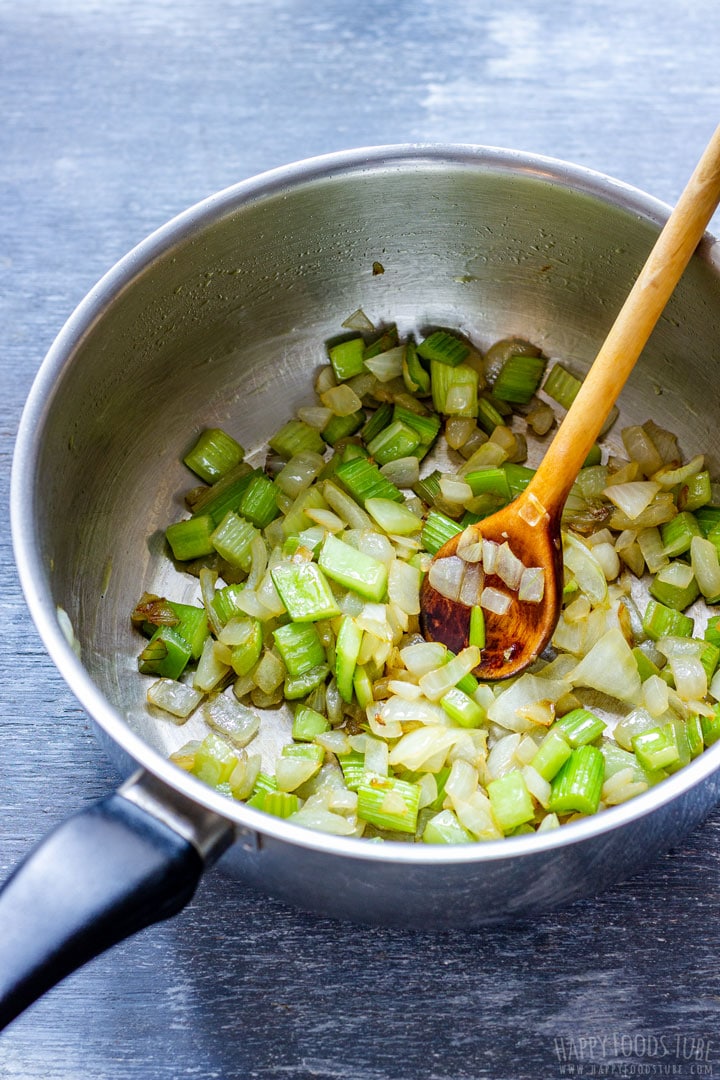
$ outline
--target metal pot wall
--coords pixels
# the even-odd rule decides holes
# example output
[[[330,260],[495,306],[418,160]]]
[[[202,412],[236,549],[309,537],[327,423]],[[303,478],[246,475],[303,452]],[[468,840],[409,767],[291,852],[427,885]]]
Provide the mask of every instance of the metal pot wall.
[[[119,793],[62,826],[32,854],[0,893],[0,1021],[6,1022],[52,983],[110,943],[180,908],[190,896],[204,867],[219,857],[226,872],[306,908],[365,921],[428,928],[468,927],[536,912],[598,890],[643,866],[700,821],[719,797],[720,744],[632,802],[547,834],[452,848],[396,843],[372,844],[311,832],[230,801],[167,762],[167,753],[195,734],[149,715],[135,664],[138,645],[127,616],[142,589],[178,596],[178,576],[164,553],[162,529],[181,508],[177,493],[188,485],[181,457],[202,427],[225,426],[248,448],[261,444],[298,405],[311,399],[311,374],[346,314],[362,306],[375,321],[397,321],[402,333],[434,325],[455,326],[483,345],[513,333],[531,339],[547,353],[587,368],[667,214],[667,207],[613,180],[564,163],[497,149],[465,147],[391,147],[338,154],[278,170],[215,195],[161,228],[122,260],[83,301],[55,342],[37,377],[20,428],[13,474],[12,521],[17,561],[28,604],[49,652],[94,722],[110,757],[129,779]],[[717,426],[715,353],[720,336],[720,259],[709,236],[694,258],[623,394],[621,424],[652,419],[678,433],[685,453],[713,450]],[[283,716],[263,737],[270,748],[288,729]],[[66,613],[80,649],[77,657],[58,609]]]

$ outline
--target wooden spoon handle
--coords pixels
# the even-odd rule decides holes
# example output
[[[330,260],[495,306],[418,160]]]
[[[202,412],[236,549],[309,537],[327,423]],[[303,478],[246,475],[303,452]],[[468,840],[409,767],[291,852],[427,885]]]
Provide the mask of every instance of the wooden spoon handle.
[[[546,453],[528,490],[552,513],[560,511],[589,451],[596,440],[609,413],[700,240],[720,198],[720,126],[718,126],[628,295],[577,396]]]

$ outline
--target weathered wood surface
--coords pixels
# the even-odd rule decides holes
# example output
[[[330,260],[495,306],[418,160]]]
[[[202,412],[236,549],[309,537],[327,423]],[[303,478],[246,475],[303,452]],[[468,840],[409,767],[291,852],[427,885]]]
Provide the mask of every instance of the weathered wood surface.
[[[116,780],[82,714],[44,653],[25,609],[15,574],[7,524],[7,494],[13,439],[21,407],[41,358],[69,312],[103,271],[149,231],[201,197],[266,168],[347,146],[409,141],[464,141],[516,147],[585,163],[673,202],[720,115],[717,69],[720,13],[716,0],[648,5],[643,0],[474,2],[339,0],[309,4],[284,0],[118,0],[112,5],[90,0],[0,1],[0,417],[0,479],[5,527],[0,532],[1,611],[0,872],[3,876],[51,824],[111,789]],[[350,1080],[537,1080],[568,1075],[720,1076],[720,811],[706,825],[642,876],[564,911],[508,927],[433,936],[354,927],[303,915],[212,873],[181,917],[139,935],[69,979],[0,1036],[0,1076],[14,1080],[114,1080],[309,1077]]]

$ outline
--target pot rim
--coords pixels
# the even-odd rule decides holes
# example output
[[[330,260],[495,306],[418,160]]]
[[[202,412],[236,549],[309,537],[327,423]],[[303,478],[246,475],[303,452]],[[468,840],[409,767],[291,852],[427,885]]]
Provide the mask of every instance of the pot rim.
[[[411,865],[489,862],[523,856],[540,856],[623,827],[673,801],[712,775],[720,766],[720,742],[661,783],[625,803],[549,832],[449,847],[398,842],[377,845],[315,831],[269,815],[223,796],[176,766],[132,730],[116,707],[104,696],[74,652],[59,623],[35,530],[34,493],[41,430],[52,405],[53,388],[81,343],[112,301],[155,261],[197,230],[247,205],[314,182],[344,175],[451,166],[533,178],[580,192],[630,212],[661,228],[671,207],[639,189],[594,170],[559,159],[500,147],[467,144],[409,143],[344,150],[294,162],[238,182],[194,204],[148,235],[107,271],[75,308],[49,349],[34,379],[19,425],[11,475],[10,512],[15,559],[28,608],[47,651],[82,707],[131,758],[170,788],[246,831],[311,849],[374,862],[398,862]],[[720,261],[711,247],[717,242],[707,233],[700,254],[720,272]]]

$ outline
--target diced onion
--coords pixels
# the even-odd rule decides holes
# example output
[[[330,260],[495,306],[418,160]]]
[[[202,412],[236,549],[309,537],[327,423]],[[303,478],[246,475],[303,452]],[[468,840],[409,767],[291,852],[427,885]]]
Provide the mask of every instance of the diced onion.
[[[486,610],[501,616],[507,613],[511,605],[511,598],[506,594],[493,587],[485,586],[480,594],[479,605]]]

